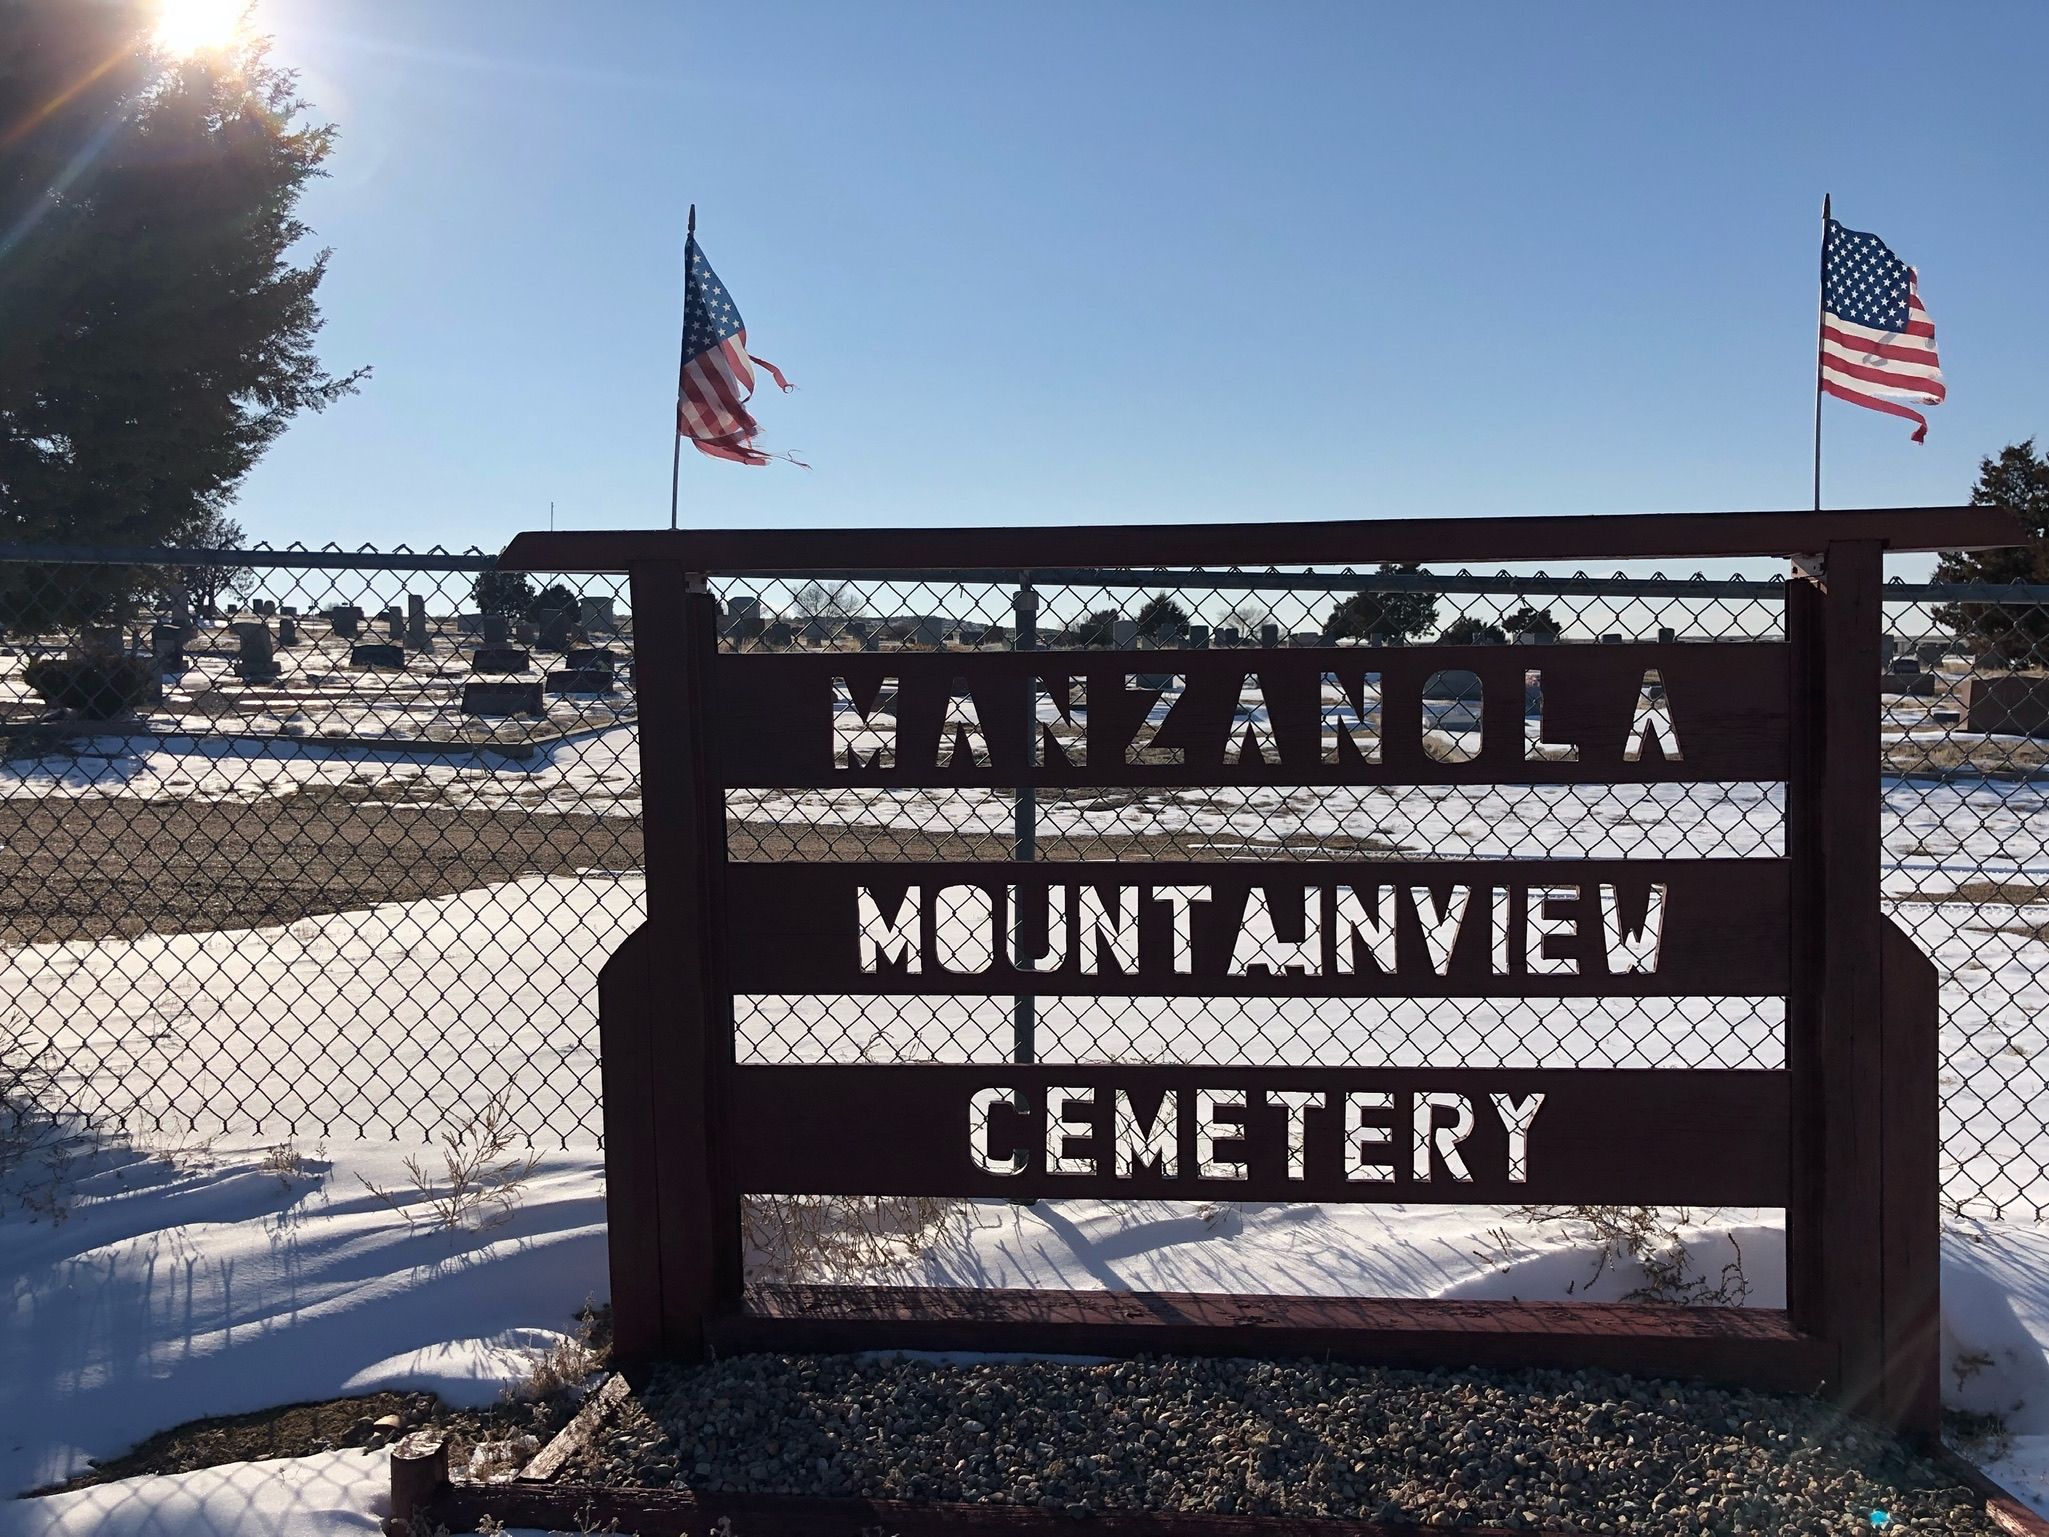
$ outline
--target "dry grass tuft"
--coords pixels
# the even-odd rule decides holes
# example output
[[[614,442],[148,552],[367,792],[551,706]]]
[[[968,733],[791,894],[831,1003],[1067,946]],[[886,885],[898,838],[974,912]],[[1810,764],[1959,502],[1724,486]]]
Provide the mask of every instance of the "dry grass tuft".
[[[358,1175],[363,1187],[398,1213],[411,1227],[437,1231],[483,1232],[510,1219],[523,1199],[525,1182],[539,1169],[539,1154],[518,1155],[510,1151],[521,1138],[511,1119],[502,1094],[441,1138],[442,1170],[437,1178],[418,1157],[407,1157],[404,1166],[411,1181],[411,1190],[387,1190]],[[424,1217],[415,1214],[419,1207],[427,1209]]]

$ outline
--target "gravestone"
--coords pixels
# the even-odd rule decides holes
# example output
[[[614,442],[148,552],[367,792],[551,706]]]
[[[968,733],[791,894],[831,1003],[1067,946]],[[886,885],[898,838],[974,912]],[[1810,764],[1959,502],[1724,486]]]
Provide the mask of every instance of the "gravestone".
[[[1225,625],[1218,628],[1216,632],[1216,642],[1219,648],[1235,648],[1240,643],[1240,632],[1236,626]]]
[[[570,610],[552,608],[541,611],[539,643],[544,649],[560,652],[566,651],[571,643],[572,614]]]
[[[193,624],[189,590],[185,582],[181,578],[172,587],[172,607],[173,623],[177,625],[183,635],[189,638],[195,633]]]
[[[1673,644],[1676,639],[1676,631],[1670,627],[1660,627],[1657,632],[1657,639],[1660,644]]]
[[[276,642],[280,647],[288,647],[296,645],[298,641],[295,618],[290,612],[279,615]]]
[[[396,642],[403,641],[405,634],[405,626],[403,618],[396,610],[390,610],[383,616],[389,640]]]
[[[481,647],[472,653],[471,670],[477,673],[517,674],[527,671],[530,665],[530,654],[525,648],[495,647]]]
[[[1158,645],[1163,648],[1177,648],[1185,644],[1186,628],[1182,621],[1164,621],[1158,626],[1155,637]]]
[[[792,636],[792,628],[786,621],[776,620],[768,624],[763,633],[763,642],[770,646],[789,646]]]
[[[2049,737],[2049,677],[2013,675],[1967,679],[1962,689],[1965,720],[1970,731],[2033,737]]]
[[[1879,642],[1879,653],[1881,666],[1890,666],[1899,654],[1899,643],[1896,637],[1889,635],[1882,635]]]
[[[1623,636],[1617,633],[1603,634],[1600,638],[1600,644],[1619,644],[1623,643]]]
[[[1259,645],[1264,648],[1273,648],[1279,646],[1280,632],[1277,624],[1269,622],[1261,625],[1259,629]]]
[[[258,622],[235,626],[241,642],[236,665],[237,674],[246,682],[272,681],[279,676],[280,668],[275,659],[272,637],[266,623]]]
[[[1482,697],[1482,684],[1478,676],[1467,669],[1441,669],[1427,678],[1422,691],[1422,699],[1434,702],[1466,702]]]
[[[860,649],[865,652],[878,652],[880,648],[880,636],[872,631],[863,634],[860,638]]]
[[[280,605],[278,609],[278,615],[295,618],[299,616],[299,608],[295,605]]]
[[[1209,649],[1211,632],[1209,626],[1199,623],[1190,623],[1187,632],[1187,644],[1192,649]]]
[[[537,626],[530,621],[522,620],[513,625],[513,637],[518,644],[524,646],[532,646],[538,641],[539,633]]]
[[[1924,668],[1932,669],[1938,667],[1948,653],[1948,648],[1945,643],[1938,641],[1921,642],[1917,649],[1917,656]]]
[[[1119,649],[1135,649],[1137,637],[1137,626],[1134,620],[1119,618],[1113,620],[1111,638],[1113,646]]]
[[[579,621],[586,630],[594,632],[613,632],[616,628],[612,597],[607,596],[587,596],[579,598]]]
[[[354,606],[338,606],[327,611],[332,634],[344,639],[355,639],[360,633],[363,616],[361,609]]]
[[[1289,638],[1289,645],[1300,648],[1312,647],[1322,644],[1322,634],[1313,630],[1292,633]]]
[[[81,656],[118,654],[123,648],[121,631],[117,626],[89,625],[82,628],[76,652]]]
[[[425,651],[431,648],[424,597],[417,594],[407,594],[407,609],[406,642],[410,650]]]
[[[480,681],[465,683],[463,693],[462,710],[465,715],[487,716],[541,715],[545,712],[540,681]]]
[[[252,612],[258,616],[267,618],[276,615],[277,605],[274,600],[256,599],[252,603]]]
[[[366,643],[351,647],[350,665],[359,668],[385,670],[404,670],[406,664],[403,647],[397,644],[379,643]]]
[[[609,668],[569,668],[549,671],[546,676],[547,689],[554,692],[588,694],[607,694],[614,691],[614,675]]]
[[[186,666],[183,629],[175,623],[158,623],[151,628],[151,651],[158,672],[182,672]]]
[[[612,671],[618,660],[617,654],[607,648],[571,648],[565,655],[565,667],[571,670]]]
[[[487,612],[480,616],[479,633],[484,646],[502,646],[508,641],[510,626],[506,615],[499,612]]]
[[[1912,676],[1921,672],[1921,664],[1917,656],[1897,656],[1889,659],[1888,670],[1893,676],[1900,677]]]

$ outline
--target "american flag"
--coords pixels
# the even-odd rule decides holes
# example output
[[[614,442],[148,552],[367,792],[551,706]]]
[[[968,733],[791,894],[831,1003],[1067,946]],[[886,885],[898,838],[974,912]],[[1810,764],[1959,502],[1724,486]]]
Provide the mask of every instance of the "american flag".
[[[1828,394],[1857,405],[1909,419],[1917,425],[1911,439],[1918,444],[1926,438],[1927,420],[1920,412],[1893,402],[1901,398],[1932,406],[1945,398],[1933,324],[1919,296],[1917,275],[1875,235],[1849,230],[1832,218],[1827,223],[1823,270],[1823,315],[1819,364],[1821,388]]]
[[[678,433],[707,455],[752,465],[767,465],[771,456],[752,445],[759,425],[746,408],[755,386],[754,365],[760,364],[783,390],[791,388],[777,367],[747,353],[745,324],[726,289],[710,267],[692,233],[686,241],[686,287],[682,351],[677,408]]]

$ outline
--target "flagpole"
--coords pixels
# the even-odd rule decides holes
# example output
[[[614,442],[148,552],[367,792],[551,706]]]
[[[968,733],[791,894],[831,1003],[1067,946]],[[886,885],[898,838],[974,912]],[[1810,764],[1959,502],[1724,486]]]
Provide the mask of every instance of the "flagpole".
[[[675,434],[672,446],[672,472],[670,528],[674,532],[678,527],[678,497],[680,470],[680,452],[682,437],[680,417],[681,397],[681,373],[683,365],[687,360],[687,346],[688,286],[690,271],[689,255],[690,243],[694,239],[695,207],[693,202],[689,207],[686,234],[686,257],[685,328],[679,346],[678,419],[674,425]]]
[[[1826,271],[1828,227],[1831,215],[1829,194],[1825,194],[1822,212],[1820,271],[1818,287],[1817,341],[1813,449],[1813,510],[1818,513],[1821,509],[1821,439],[1823,391],[1822,358],[1826,312]]]

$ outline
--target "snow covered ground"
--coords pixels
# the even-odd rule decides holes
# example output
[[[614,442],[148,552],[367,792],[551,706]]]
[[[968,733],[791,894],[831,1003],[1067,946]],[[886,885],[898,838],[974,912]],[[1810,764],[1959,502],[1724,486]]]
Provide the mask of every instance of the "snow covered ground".
[[[402,1184],[402,1146],[334,1143],[296,1176],[265,1172],[260,1141],[218,1139],[210,1145],[107,1152],[79,1174],[61,1224],[13,1210],[0,1219],[0,1255],[10,1304],[0,1323],[0,1487],[18,1491],[65,1475],[169,1425],[195,1417],[386,1387],[430,1388],[454,1402],[485,1402],[523,1374],[532,1350],[568,1332],[584,1299],[605,1294],[601,1167],[589,1148],[547,1155],[510,1223],[474,1236],[415,1230],[360,1183]],[[1628,1264],[1600,1274],[1585,1236],[1569,1225],[1516,1222],[1497,1209],[1067,1202],[975,1205],[885,1277],[932,1284],[1151,1287],[1476,1297],[1618,1297],[1641,1278]],[[1952,1227],[1944,1250],[1944,1381],[1954,1404],[2004,1413],[2015,1442],[1994,1472],[2049,1507],[2049,1229],[1968,1224]],[[115,1531],[195,1533],[365,1531],[383,1493],[382,1455],[336,1454],[125,1483],[44,1502],[0,1505],[0,1533]],[[1683,1233],[1696,1267],[1712,1276],[1739,1253],[1757,1305],[1781,1301],[1782,1244],[1770,1212],[1704,1212]]]
[[[76,1078],[150,1082],[149,1109],[166,1129],[79,1170],[62,1224],[10,1202],[0,1214],[0,1491],[32,1488],[189,1418],[389,1386],[429,1387],[457,1399],[490,1398],[605,1285],[601,1159],[586,1139],[547,1153],[511,1223],[477,1237],[413,1229],[361,1183],[396,1184],[406,1152],[389,1127],[508,1090],[559,1126],[585,1121],[596,1101],[594,970],[642,910],[638,875],[594,870],[250,930],[41,945],[0,953],[0,994]],[[932,1284],[1205,1287],[1440,1296],[1618,1296],[1638,1279],[1625,1266],[1600,1278],[1585,1234],[1484,1208],[1117,1205],[1073,1201],[975,1207],[895,1275]],[[1944,977],[1945,1143],[1966,1187],[2049,1208],[2039,1136],[2049,999],[2049,798],[2038,785],[1964,782],[1889,785],[1885,834],[1895,914],[1935,957]],[[1780,812],[1773,787],[1663,788],[1644,798],[1578,789],[1468,789],[1043,800],[1046,835],[1189,831],[1252,851],[1339,831],[1443,855],[1775,852]],[[1731,999],[1616,1019],[1601,1005],[1279,1005],[1259,1016],[1145,999],[1117,1006],[1041,1001],[1045,1054],[1176,1054],[1282,1062],[1353,1058],[1533,1061],[1557,1040],[1585,1061],[1776,1064],[1777,1004]],[[313,742],[101,739],[86,754],[0,764],[0,795],[264,797],[324,784],[396,801],[427,791],[458,804],[637,814],[638,754],[630,728],[595,733],[525,761],[373,758]],[[2049,1510],[2049,1225],[1955,1220],[1944,1244],[1945,1393],[1955,1406],[2004,1414],[2014,1444],[1993,1472]],[[0,1532],[366,1531],[384,1486],[382,1456],[337,1452],[0,1506]],[[760,1056],[949,1057],[1007,1031],[1007,1001],[929,1000],[879,1023],[841,1000],[744,1000],[742,1048]],[[759,815],[877,828],[1009,829],[1005,794],[838,792],[755,798]],[[1775,1212],[1694,1212],[1687,1245],[1709,1275],[1740,1250],[1755,1304],[1778,1300],[1782,1259]],[[263,1120],[264,1135],[206,1135],[224,1103]],[[264,1172],[265,1149],[289,1136],[307,1165],[297,1177]],[[2016,888],[1991,904],[1964,889],[1982,881]]]

